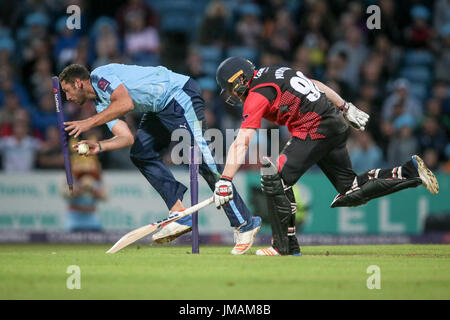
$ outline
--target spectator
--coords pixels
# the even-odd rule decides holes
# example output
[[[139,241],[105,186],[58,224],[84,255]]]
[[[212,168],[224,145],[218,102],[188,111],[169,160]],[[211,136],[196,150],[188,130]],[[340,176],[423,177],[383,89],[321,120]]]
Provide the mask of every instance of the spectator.
[[[260,10],[258,6],[254,4],[250,3],[246,3],[241,6],[239,10],[240,18],[236,25],[235,33],[239,40],[239,45],[250,47],[256,47],[259,45],[263,35],[263,27],[259,19],[260,14]]]
[[[92,67],[94,68],[110,63],[115,63],[121,62],[121,55],[119,45],[120,45],[118,36],[117,31],[117,27],[116,23],[112,20],[105,17],[101,17],[97,19],[92,31],[93,39],[95,46],[96,60],[92,63]]]
[[[57,124],[57,116],[55,110],[55,103],[54,98],[51,92],[49,92],[41,97],[39,101],[39,109],[33,111],[31,115],[32,122],[33,126],[37,129],[42,137],[44,137],[46,133],[48,127],[53,126]]]
[[[420,130],[417,135],[421,152],[421,153],[425,153],[425,151],[431,149],[435,150],[437,154],[438,160],[444,160],[445,155],[444,152],[446,146],[448,142],[448,138],[443,129],[439,125],[438,120],[432,117],[426,117],[423,122]]]
[[[364,131],[359,132],[354,132],[355,139],[356,141],[356,145],[350,154],[351,161],[355,172],[363,172],[375,168],[379,168],[383,166],[383,155],[381,150],[374,142],[370,134]]]
[[[442,112],[442,106],[440,102],[437,98],[431,98],[427,101],[426,108],[426,116],[428,116],[432,117],[438,121],[440,127],[444,129],[447,135],[447,137],[450,133],[450,114]]]
[[[416,48],[420,48],[425,49],[430,46],[430,42],[432,35],[432,28],[429,26],[428,21],[430,14],[429,9],[422,5],[416,5],[412,7],[411,12],[412,24],[407,28],[405,37],[406,41],[406,45]]]
[[[348,58],[348,62],[343,70],[345,77],[348,81],[353,90],[358,88],[360,68],[367,58],[368,52],[367,46],[364,43],[362,32],[355,26],[351,26],[345,33],[345,40],[336,42],[330,49],[331,54],[340,52],[344,52]]]
[[[51,79],[53,75],[52,70],[52,64],[49,58],[43,57],[38,59],[35,63],[33,68],[33,72],[30,77],[31,90],[33,99],[35,101],[39,100],[42,96],[47,95],[52,92],[52,83]]]
[[[14,115],[21,107],[17,95],[13,92],[6,92],[4,99],[4,105],[0,109],[0,136],[8,135],[4,133],[9,131],[8,129],[12,126]],[[12,134],[12,129],[11,132]]]
[[[155,66],[159,64],[159,59],[160,41],[158,33],[156,29],[146,24],[145,13],[140,11],[129,11],[125,17],[125,26],[126,26],[124,39],[125,41],[125,53],[130,57],[132,64],[145,65],[151,65]]]
[[[448,70],[450,70],[450,21],[449,23],[441,27],[439,34],[440,37],[437,50],[436,51],[436,57],[434,67],[435,75],[436,79],[444,81],[450,84],[450,76]]]
[[[310,62],[313,68],[321,68],[325,65],[326,61],[326,53],[329,47],[329,44],[326,38],[324,29],[323,16],[317,13],[312,13],[307,19],[305,28],[301,37],[302,38],[301,45],[308,49]]]
[[[298,34],[297,29],[294,24],[290,12],[286,9],[280,9],[276,12],[275,21],[272,27],[268,31],[266,27],[265,39],[269,47],[273,48],[283,54],[284,59],[291,59],[291,52],[293,51],[293,47],[297,39]]]
[[[397,79],[394,84],[394,92],[390,95],[387,98],[384,102],[382,109],[382,120],[391,122],[395,120],[396,117],[402,114],[408,114],[412,116],[417,122],[422,116],[423,112],[420,104],[418,100],[413,97],[410,93],[410,88],[409,81],[405,79]]]
[[[209,3],[206,9],[206,12],[199,29],[199,44],[204,45],[209,45],[223,47],[229,43],[230,29],[230,14],[228,10],[223,1],[214,0]]]
[[[286,66],[286,63],[281,54],[271,47],[270,49],[265,49],[261,54],[260,58],[260,62],[262,66],[270,66],[274,67],[279,66]]]
[[[139,12],[143,14],[144,18],[144,23],[146,26],[150,26],[156,29],[158,28],[159,20],[157,15],[153,9],[148,5],[148,1],[138,0],[128,0],[127,3],[118,9],[117,19],[120,29],[120,33],[124,36],[126,29],[126,17],[131,13],[135,12]]]
[[[423,159],[425,163],[430,170],[432,170],[436,171],[440,169],[439,154],[439,152],[435,149],[425,149],[423,152]]]
[[[311,63],[310,54],[310,50],[304,46],[300,45],[295,51],[292,64],[292,68],[298,70],[302,71],[305,75],[312,77]]]
[[[353,96],[354,92],[345,76],[345,70],[347,69],[348,61],[348,57],[346,53],[341,51],[329,55],[327,61],[327,66],[326,71],[324,77],[325,82],[333,82],[337,84],[340,89],[339,91],[341,95],[349,99]]]
[[[391,0],[380,0],[379,3],[381,14],[381,24],[382,28],[378,32],[387,36],[393,43],[400,44],[402,43],[404,39],[402,31],[403,31],[404,18],[408,19],[409,17],[404,17],[402,4],[397,1]],[[369,32],[368,36],[374,35],[376,33]]]
[[[57,169],[64,168],[64,158],[61,144],[59,128],[56,126],[48,126],[46,132],[45,139],[37,153],[37,168],[42,169]]]
[[[434,27],[435,30],[439,30],[443,25],[450,24],[450,2],[447,0],[437,0],[435,1],[433,17]]]
[[[18,121],[13,124],[13,135],[9,137],[0,138],[0,149],[2,156],[2,160],[4,171],[7,173],[23,173],[31,171],[34,167],[35,163],[36,153],[41,144],[39,140],[30,136],[29,133],[30,128],[26,122]]]
[[[66,16],[59,18],[56,24],[56,30],[58,34],[54,48],[54,56],[56,60],[57,70],[61,70],[72,61],[74,60],[77,54],[77,49],[80,39],[80,37],[76,30],[67,28],[66,23],[67,17]]]
[[[399,163],[403,163],[409,160],[412,155],[416,154],[419,150],[417,141],[413,134],[415,123],[415,121],[411,115],[407,114],[400,116],[395,120],[393,125],[395,132],[395,136],[391,140],[388,147],[387,158],[388,166],[393,167]]]
[[[184,74],[188,75],[192,78],[194,79],[198,79],[206,76],[206,74],[203,69],[203,62],[202,57],[195,47],[193,47],[188,51],[188,55],[186,59]]]

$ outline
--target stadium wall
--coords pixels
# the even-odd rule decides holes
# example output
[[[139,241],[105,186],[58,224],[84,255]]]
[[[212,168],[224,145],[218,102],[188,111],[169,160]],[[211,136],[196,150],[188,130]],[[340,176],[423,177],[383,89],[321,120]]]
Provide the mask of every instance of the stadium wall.
[[[297,187],[303,209],[298,214],[305,217],[299,221],[299,231],[305,235],[325,234],[334,235],[420,235],[429,231],[450,231],[446,230],[450,215],[450,175],[439,175],[440,193],[436,196],[430,195],[424,187],[408,190],[380,199],[375,200],[362,207],[331,209],[330,204],[336,193],[329,181],[322,174],[310,173],[303,177]],[[13,231],[64,231],[67,205],[60,192],[66,187],[63,173],[59,172],[38,171],[28,174],[0,175],[0,232]],[[107,200],[99,204],[97,213],[101,220],[105,231],[118,232],[135,228],[158,220],[167,216],[167,208],[159,196],[139,173],[124,171],[106,171],[103,176],[108,195]],[[257,172],[241,172],[236,178],[235,182],[243,197],[256,215],[266,216],[264,200],[261,194],[259,182],[260,177]],[[199,226],[201,234],[230,234],[229,222],[223,214],[211,205],[199,214]],[[204,180],[200,178],[199,199],[206,199],[211,193]],[[174,170],[175,176],[189,187],[189,173],[185,170]],[[266,223],[260,232],[270,235],[270,228]],[[189,194],[186,193],[184,204],[189,205]]]

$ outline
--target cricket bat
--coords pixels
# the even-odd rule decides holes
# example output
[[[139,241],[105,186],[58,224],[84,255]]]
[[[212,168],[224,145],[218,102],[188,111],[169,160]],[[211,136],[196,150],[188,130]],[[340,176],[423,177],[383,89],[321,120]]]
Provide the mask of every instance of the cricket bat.
[[[169,218],[147,225],[134,230],[126,234],[115,243],[106,253],[115,253],[127,246],[144,237],[162,228],[167,225],[184,217],[190,215],[207,206],[214,202],[214,196],[207,199],[177,214]]]

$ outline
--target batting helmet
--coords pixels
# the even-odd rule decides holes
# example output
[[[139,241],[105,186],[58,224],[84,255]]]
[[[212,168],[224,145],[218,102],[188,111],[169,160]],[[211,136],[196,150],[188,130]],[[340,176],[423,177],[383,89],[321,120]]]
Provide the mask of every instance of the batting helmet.
[[[248,83],[254,76],[255,67],[252,62],[241,57],[230,57],[223,61],[218,67],[216,75],[216,80],[221,89],[221,95],[228,104],[232,106],[236,106],[240,105],[240,99],[233,94],[234,91],[240,98],[248,91]]]

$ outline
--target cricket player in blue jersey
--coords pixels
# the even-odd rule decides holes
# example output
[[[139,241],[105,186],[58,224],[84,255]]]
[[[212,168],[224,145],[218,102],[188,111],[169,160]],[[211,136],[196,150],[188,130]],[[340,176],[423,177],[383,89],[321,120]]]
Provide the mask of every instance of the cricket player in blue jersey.
[[[203,133],[206,128],[204,112],[204,103],[199,85],[190,77],[173,72],[162,66],[154,67],[144,67],[132,65],[110,64],[96,68],[90,73],[84,66],[73,64],[66,67],[58,77],[67,99],[81,105],[90,99],[95,103],[97,114],[84,120],[65,122],[65,130],[75,137],[94,127],[106,124],[113,134],[113,138],[96,142],[83,140],[73,147],[85,142],[90,146],[87,155],[94,155],[106,151],[132,146],[130,153],[131,160],[164,200],[171,214],[184,210],[182,200],[187,188],[175,179],[173,175],[163,162],[159,152],[171,143],[171,133],[178,128],[186,128],[191,134],[191,145],[197,144],[202,154],[203,160],[199,166],[199,172],[214,192],[216,182],[220,180],[223,167],[215,163],[212,153],[203,137]],[[237,192],[231,201],[223,207],[235,234],[236,243],[231,254],[243,254],[249,250],[261,225],[261,217],[253,217]],[[188,216],[168,225],[153,236],[153,241],[161,243],[171,241],[192,229],[192,217]],[[135,137],[124,120],[119,119],[132,111],[144,113]]]

